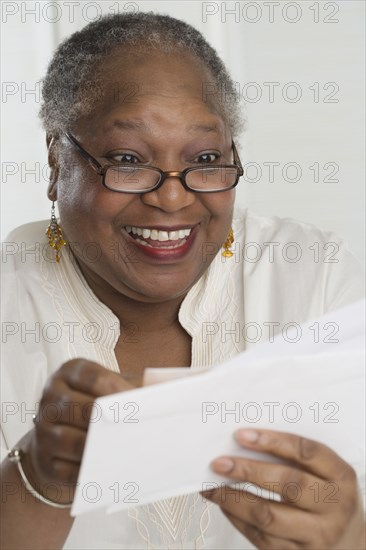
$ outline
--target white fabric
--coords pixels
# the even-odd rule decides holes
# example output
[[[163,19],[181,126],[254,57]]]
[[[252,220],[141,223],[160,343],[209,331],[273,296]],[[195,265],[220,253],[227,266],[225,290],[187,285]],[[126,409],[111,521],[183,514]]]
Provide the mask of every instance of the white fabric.
[[[235,238],[234,257],[227,259],[218,254],[208,270],[189,292],[181,305],[179,316],[181,324],[192,337],[192,367],[211,367],[269,338],[272,330],[286,335],[287,328],[336,309],[363,297],[363,277],[359,264],[342,241],[333,234],[324,233],[313,227],[290,219],[266,218],[238,209],[233,220]],[[2,433],[2,457],[32,426],[32,418],[47,378],[67,360],[77,357],[84,357],[98,362],[111,370],[120,371],[113,351],[119,336],[119,322],[112,312],[95,297],[65,249],[59,265],[50,259],[44,235],[47,222],[37,222],[19,228],[10,234],[3,246],[3,290]],[[120,512],[108,517],[98,512],[76,519],[65,545],[64,549],[203,548],[253,548],[223,515],[218,507],[203,501],[199,494],[192,494]],[[320,327],[320,338],[330,335]],[[191,452],[201,452],[198,447]]]

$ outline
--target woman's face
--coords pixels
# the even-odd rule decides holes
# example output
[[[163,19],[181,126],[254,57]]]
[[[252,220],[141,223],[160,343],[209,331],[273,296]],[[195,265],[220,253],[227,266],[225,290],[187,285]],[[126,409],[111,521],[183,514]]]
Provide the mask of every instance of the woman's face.
[[[65,237],[71,246],[86,277],[101,288],[108,288],[136,300],[148,302],[163,301],[183,296],[202,275],[226,239],[231,226],[234,190],[210,194],[193,193],[185,189],[178,178],[169,177],[159,189],[142,195],[133,195],[114,192],[102,187],[101,179],[66,140],[63,151],[65,167],[48,195],[58,201],[61,223]],[[73,128],[72,132],[81,145],[103,165],[114,161],[149,164],[165,171],[180,171],[203,162],[232,163],[231,137],[228,126],[220,115],[217,100],[206,101],[203,95],[204,84],[213,79],[189,56],[146,55],[126,60],[126,56],[118,54],[111,57],[103,68],[106,93],[92,114]],[[151,239],[151,237],[167,238],[167,231],[169,241]],[[185,230],[186,235],[182,233],[168,234]]]

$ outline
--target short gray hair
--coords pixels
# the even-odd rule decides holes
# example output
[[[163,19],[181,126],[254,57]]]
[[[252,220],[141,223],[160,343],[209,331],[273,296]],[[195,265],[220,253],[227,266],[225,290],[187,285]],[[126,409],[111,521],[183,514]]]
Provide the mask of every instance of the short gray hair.
[[[191,53],[208,69],[213,79],[201,93],[209,95],[215,94],[234,138],[241,132],[243,121],[234,83],[220,58],[198,30],[184,22],[166,15],[137,12],[102,16],[99,20],[89,24],[80,31],[74,33],[59,46],[50,63],[42,85],[42,103],[39,116],[47,133],[57,136],[70,129],[75,122],[92,111],[101,95],[102,85],[98,71],[101,67],[103,60],[117,48],[132,46],[138,50],[172,52],[179,50]]]

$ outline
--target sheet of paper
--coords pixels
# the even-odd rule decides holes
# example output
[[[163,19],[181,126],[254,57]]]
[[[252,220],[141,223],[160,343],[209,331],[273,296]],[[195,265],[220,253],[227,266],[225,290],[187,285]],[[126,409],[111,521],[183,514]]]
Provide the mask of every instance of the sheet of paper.
[[[365,349],[365,300],[360,300],[341,309],[330,313],[318,319],[310,319],[300,326],[297,322],[293,327],[289,327],[284,334],[280,333],[272,339],[252,347],[245,355],[241,354],[231,360],[230,365],[238,363],[242,364],[243,358],[247,362],[252,360],[308,354],[328,353],[332,351],[339,352],[344,349]],[[193,369],[185,368],[146,368],[144,374],[144,385],[150,385],[203,372],[207,370],[198,367]],[[223,368],[221,364],[211,368]]]
[[[101,398],[96,401],[94,421],[90,423],[72,514],[77,515],[103,507],[112,511],[201,490],[229,481],[211,472],[209,465],[213,458],[222,455],[254,456],[236,444],[232,434],[237,428],[247,426],[274,429],[300,434],[327,444],[358,470],[363,467],[365,454],[364,441],[364,341],[363,304],[358,304],[327,317],[341,327],[352,326],[330,352],[314,353],[291,356],[285,353],[269,358],[267,350],[261,358],[260,347],[255,354],[242,354],[234,359],[197,376],[192,376]]]

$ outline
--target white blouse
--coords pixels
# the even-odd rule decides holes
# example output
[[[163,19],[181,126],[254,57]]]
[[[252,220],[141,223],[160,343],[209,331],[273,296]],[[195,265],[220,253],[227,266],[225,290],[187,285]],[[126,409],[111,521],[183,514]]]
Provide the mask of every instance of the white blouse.
[[[192,338],[192,368],[212,366],[281,333],[286,339],[286,328],[318,316],[359,299],[364,295],[362,270],[358,262],[339,238],[307,224],[275,217],[265,218],[239,208],[235,212],[233,222],[235,242],[232,248],[235,256],[225,259],[219,252],[203,276],[191,289],[182,303],[179,313],[179,322]],[[33,425],[32,418],[47,378],[65,362],[73,358],[82,357],[95,361],[114,371],[120,372],[114,351],[120,332],[118,319],[91,291],[67,248],[63,249],[60,263],[56,263],[45,238],[46,220],[22,226],[12,232],[3,244],[2,251],[3,284],[2,329],[2,411],[1,444],[2,458]],[[237,549],[254,548],[232,525],[218,507],[195,493],[128,509],[108,516],[100,511],[76,518],[65,544],[65,549]],[[199,454],[199,447],[191,450]]]

